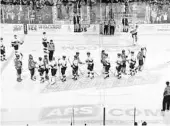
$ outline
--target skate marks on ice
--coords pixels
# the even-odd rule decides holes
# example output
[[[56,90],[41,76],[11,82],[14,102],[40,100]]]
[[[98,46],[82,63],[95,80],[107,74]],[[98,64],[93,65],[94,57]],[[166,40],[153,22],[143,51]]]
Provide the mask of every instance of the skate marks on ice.
[[[69,77],[66,82],[57,81],[54,85],[48,84],[47,85],[41,92],[43,93],[54,92],[62,91],[75,90],[81,89],[94,88],[100,89],[107,88],[124,87],[139,85],[152,84],[156,84],[160,79],[160,75],[157,71],[157,73],[150,71],[151,72],[146,71],[142,71],[144,72],[138,73],[134,76],[124,76],[120,79],[118,79],[113,75],[106,79],[104,79],[103,75],[97,76],[93,79],[90,79],[85,76],[81,76],[75,81],[73,80]]]

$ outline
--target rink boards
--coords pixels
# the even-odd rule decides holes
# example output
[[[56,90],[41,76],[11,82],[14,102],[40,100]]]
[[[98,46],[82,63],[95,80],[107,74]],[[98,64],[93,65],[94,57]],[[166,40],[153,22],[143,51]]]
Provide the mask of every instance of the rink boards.
[[[5,34],[24,34],[24,30],[26,34],[42,34],[42,32],[47,32],[48,34],[63,35],[75,35],[73,34],[82,35],[99,35],[100,33],[100,26],[99,24],[95,24],[85,25],[83,26],[87,28],[87,31],[85,32],[75,33],[74,30],[74,25],[70,25],[54,24],[18,24],[1,24],[1,29],[2,35]],[[170,24],[138,24],[139,28],[138,30],[139,34],[170,34]],[[119,26],[115,29],[121,29],[116,31],[121,31],[122,27]],[[134,25],[130,25],[130,29],[133,29],[131,28],[135,26]]]

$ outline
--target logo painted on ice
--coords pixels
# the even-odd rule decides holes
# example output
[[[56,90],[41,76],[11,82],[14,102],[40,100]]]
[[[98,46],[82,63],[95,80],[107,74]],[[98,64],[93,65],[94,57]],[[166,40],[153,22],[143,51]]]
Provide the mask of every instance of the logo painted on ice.
[[[103,45],[103,47],[102,48],[109,52],[117,51],[121,51],[123,49],[128,49],[136,51],[139,51],[141,47],[139,46],[133,46],[129,45],[125,46],[117,45]],[[92,51],[99,50],[99,46],[97,45],[93,45],[89,46],[85,45],[76,45],[78,46],[74,45],[75,46],[71,45],[67,45],[69,46],[63,46],[61,47],[63,51],[64,50],[73,50],[71,51],[77,50],[81,51],[86,50]]]
[[[92,117],[97,116],[98,112],[99,112],[99,108],[97,106],[93,105],[77,105],[79,106],[74,106],[74,108],[73,110],[73,106],[64,106],[58,107],[44,108],[42,111],[40,116],[41,120],[51,119],[62,118],[60,119],[65,118],[70,118],[73,114],[74,111],[74,116],[79,118],[86,117]]]
[[[103,114],[103,107],[102,107],[99,105],[77,105],[75,106],[74,107],[74,116],[76,119],[76,123],[78,123],[82,124],[81,120],[85,120],[90,123],[99,123],[100,120],[102,120]],[[133,106],[121,105],[111,105],[107,107],[106,108],[106,114],[107,118],[106,121],[111,123],[112,124],[116,124],[132,122],[134,114],[134,109],[131,107]],[[51,123],[56,123],[56,122],[59,118],[61,122],[62,120],[62,123],[68,123],[68,122],[73,115],[73,110],[72,106],[62,106],[60,107],[54,107],[44,108],[41,113],[40,118],[41,121],[51,121]],[[146,117],[147,121],[147,122],[154,123],[162,123],[162,118],[160,109],[149,109],[145,108],[147,109],[137,109],[136,114],[137,118],[141,118]],[[114,122],[110,121],[112,120],[116,120]]]

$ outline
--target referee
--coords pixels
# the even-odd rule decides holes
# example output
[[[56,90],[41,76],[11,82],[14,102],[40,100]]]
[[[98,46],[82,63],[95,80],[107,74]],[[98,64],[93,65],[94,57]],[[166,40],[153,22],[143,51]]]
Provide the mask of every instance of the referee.
[[[164,95],[162,107],[164,107],[162,109],[163,113],[165,110],[170,110],[170,88],[169,81],[166,82],[167,87],[165,88],[164,92],[163,96]]]

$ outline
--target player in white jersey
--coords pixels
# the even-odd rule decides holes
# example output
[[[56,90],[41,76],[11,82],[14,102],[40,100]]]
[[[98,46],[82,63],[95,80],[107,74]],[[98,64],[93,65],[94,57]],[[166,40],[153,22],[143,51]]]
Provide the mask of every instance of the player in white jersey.
[[[55,76],[56,78],[57,68],[57,60],[56,62],[55,57],[53,57],[51,63],[50,61],[51,73],[52,78],[51,76],[51,82],[55,82],[54,83],[56,82]]]
[[[121,77],[121,71],[123,62],[122,59],[120,52],[119,54],[118,52],[117,57],[116,64],[117,78],[120,79]]]
[[[2,61],[6,60],[6,51],[5,47],[3,43],[3,38],[0,38],[0,47],[1,53],[0,60]]]
[[[14,47],[15,53],[17,53],[19,49],[19,46],[23,44],[23,41],[20,41],[17,36],[18,35],[14,35],[14,37],[12,41],[11,42],[11,46]]]
[[[44,74],[45,68],[44,63],[41,56],[40,58],[39,56],[38,63],[38,71],[40,75],[40,82],[42,82],[43,84],[44,80]]]
[[[133,45],[136,45],[138,40],[138,25],[136,25],[134,29],[130,32],[132,35],[133,41]]]
[[[92,80],[94,77],[94,70],[93,72],[94,64],[93,59],[90,55],[90,52],[87,52],[87,59],[86,60],[88,73],[88,78],[89,76]]]
[[[44,55],[47,55],[48,53],[48,45],[49,43],[47,39],[46,32],[43,32],[42,42],[43,46]]]
[[[131,54],[129,58],[129,63],[130,71],[130,75],[133,76],[134,76],[136,72],[135,68],[136,69],[135,67],[136,63],[136,58],[133,51],[131,51]]]
[[[66,56],[62,56],[62,59],[58,61],[60,62],[58,64],[61,69],[62,79],[61,77],[62,82],[65,82],[66,81],[66,77],[65,73],[67,68],[67,63]]]

